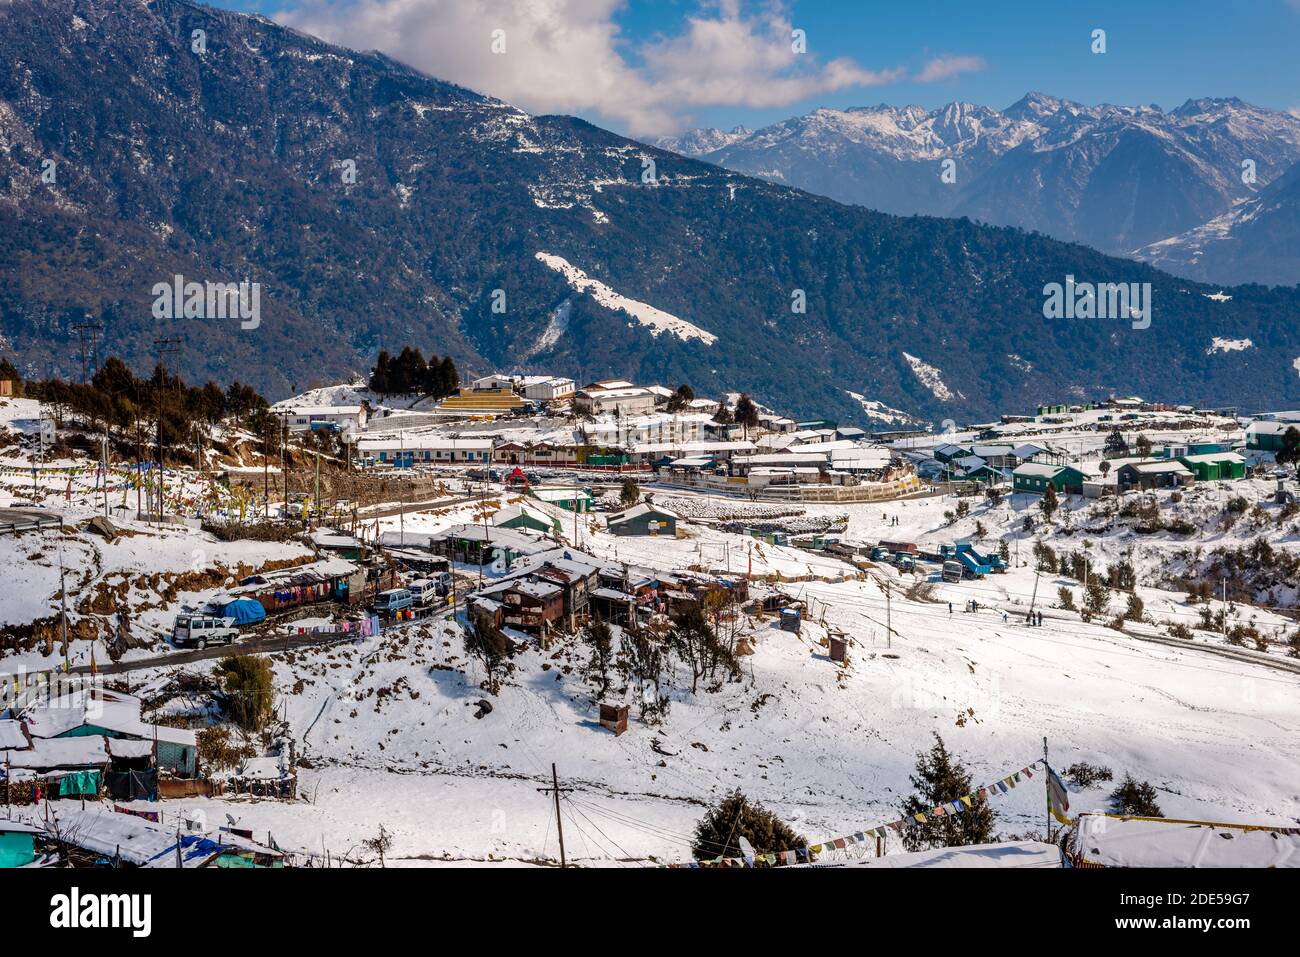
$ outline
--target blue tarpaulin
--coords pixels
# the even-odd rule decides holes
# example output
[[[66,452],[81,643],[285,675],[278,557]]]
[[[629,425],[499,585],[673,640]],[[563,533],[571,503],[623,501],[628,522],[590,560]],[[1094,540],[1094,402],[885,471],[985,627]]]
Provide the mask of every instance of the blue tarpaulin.
[[[240,598],[227,603],[222,610],[222,616],[234,618],[237,625],[241,626],[256,623],[265,619],[265,610],[259,602],[250,598]]]

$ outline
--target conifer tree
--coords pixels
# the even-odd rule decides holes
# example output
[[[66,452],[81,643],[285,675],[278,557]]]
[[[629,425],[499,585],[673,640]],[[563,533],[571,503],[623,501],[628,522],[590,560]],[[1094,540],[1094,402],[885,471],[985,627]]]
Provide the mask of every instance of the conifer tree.
[[[710,807],[695,829],[692,853],[697,860],[709,860],[719,857],[733,858],[741,856],[740,837],[745,838],[758,853],[776,852],[800,848],[806,846],[806,840],[761,804],[750,802],[738,787],[725,796],[719,804]]]
[[[993,814],[987,800],[975,795],[971,797],[971,806],[958,813],[948,810],[940,816],[933,815],[934,808],[959,800],[973,791],[972,780],[962,765],[947,750],[943,739],[935,732],[935,744],[929,751],[918,754],[916,773],[910,779],[915,793],[904,801],[903,811],[910,823],[906,824],[902,832],[904,845],[908,851],[987,843],[993,839]],[[924,815],[927,819],[925,824],[915,821],[916,814]]]

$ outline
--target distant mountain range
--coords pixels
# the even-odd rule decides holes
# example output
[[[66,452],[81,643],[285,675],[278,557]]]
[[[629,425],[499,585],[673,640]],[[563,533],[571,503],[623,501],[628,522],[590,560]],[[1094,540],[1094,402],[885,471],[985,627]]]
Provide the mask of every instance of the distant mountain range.
[[[1300,162],[1300,117],[1249,105],[1236,98],[1191,100],[1168,113],[1154,106],[1089,106],[1032,92],[1003,111],[956,101],[938,110],[883,105],[842,110],[822,109],[754,131],[694,130],[656,145],[739,171],[888,213],[967,216],[986,223],[1016,226],[1114,253],[1144,258],[1180,275],[1221,283],[1257,282],[1291,284],[1300,283],[1300,265],[1277,244],[1295,235],[1288,228],[1300,215],[1293,192],[1266,200],[1260,192]],[[1253,161],[1253,181],[1244,181],[1243,162]],[[1259,210],[1280,208],[1276,216],[1263,216]],[[1270,244],[1281,257],[1267,256]]]
[[[536,116],[377,55],[333,46],[261,19],[176,0],[15,0],[0,6],[0,351],[30,374],[80,375],[76,324],[89,314],[105,325],[99,346],[146,372],[156,360],[156,338],[181,336],[180,372],[188,379],[244,380],[275,398],[371,367],[378,349],[411,345],[454,358],[465,376],[499,369],[690,384],[704,397],[746,389],[761,403],[803,418],[824,415],[865,425],[910,419],[960,420],[1109,392],[1252,407],[1300,402],[1300,290],[1204,286],[1072,243],[960,219],[900,217],[834,201],[629,140],[572,117]],[[1044,286],[1070,277],[1090,283],[1151,283],[1151,328],[1120,319],[1044,319]],[[166,318],[157,301],[178,275],[186,282],[259,282],[261,315],[251,325],[236,318]],[[999,142],[1054,123],[1030,100],[999,121],[956,107],[914,136],[957,141],[972,124],[1002,128]],[[1290,153],[1290,126],[1257,140],[1260,170],[1271,179]],[[1078,188],[1120,190],[1122,169],[1105,161]],[[1124,230],[1125,244],[1154,241],[1186,227],[1173,216],[1168,227]],[[973,170],[977,154],[999,152],[979,137],[960,153]],[[1276,120],[1243,109],[1232,126]],[[1218,192],[1205,191],[1205,216],[1217,211]],[[1149,145],[1157,135],[1116,132]],[[1090,203],[1078,203],[1072,215],[1086,221]],[[1232,193],[1227,171],[1216,188]]]

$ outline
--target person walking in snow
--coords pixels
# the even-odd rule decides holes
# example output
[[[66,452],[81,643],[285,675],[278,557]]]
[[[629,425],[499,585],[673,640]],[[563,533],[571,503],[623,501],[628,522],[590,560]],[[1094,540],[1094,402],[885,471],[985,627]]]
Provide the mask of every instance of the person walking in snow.
[[[953,606],[951,601],[949,602],[948,603],[948,608],[950,617],[953,613]]]

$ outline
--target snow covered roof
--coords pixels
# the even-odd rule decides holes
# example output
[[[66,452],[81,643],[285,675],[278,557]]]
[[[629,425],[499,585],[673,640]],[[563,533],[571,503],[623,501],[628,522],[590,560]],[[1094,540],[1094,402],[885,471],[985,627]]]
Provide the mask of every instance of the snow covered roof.
[[[552,548],[552,543],[518,529],[495,527],[486,528],[475,524],[460,524],[429,535],[431,541],[441,541],[452,538],[486,543],[491,546],[502,547],[525,554]]]
[[[1046,447],[1031,443],[1026,443],[1012,449],[1010,454],[1018,459],[1027,459],[1039,454],[1049,451]]]
[[[1236,452],[1218,452],[1187,455],[1181,457],[1184,461],[1209,464],[1227,462],[1245,465],[1245,459]]]
[[[118,734],[150,741],[154,739],[187,747],[197,747],[197,740],[194,731],[158,725],[144,721],[140,716],[140,700],[120,694],[109,700],[99,695],[91,699],[83,694],[54,700],[47,704],[29,709],[23,716],[33,737],[53,739],[70,731],[87,725],[103,728]]]
[[[1288,428],[1292,427],[1296,424],[1292,422],[1260,421],[1253,421],[1247,426],[1247,431],[1259,434],[1284,434]]]
[[[1249,829],[1252,826],[1151,818],[1126,818],[1083,812],[1076,823],[1074,835],[1074,851],[1087,862],[1116,867],[1300,867],[1300,829]]]
[[[830,862],[813,866],[835,866],[893,868],[1058,868],[1064,867],[1060,850],[1054,844],[1029,840],[933,849],[907,853],[890,854],[882,857],[869,857],[842,863]]]
[[[14,720],[0,720],[0,750],[9,749],[24,749],[28,747],[28,742],[26,734],[24,734],[21,722]]]
[[[5,759],[12,768],[42,771],[63,768],[78,768],[87,766],[108,764],[110,760],[104,737],[96,735],[84,735],[75,737],[51,739],[34,739],[29,750],[10,750],[5,753]]]
[[[301,415],[356,415],[362,412],[362,405],[345,405],[331,406],[309,405],[307,406],[286,406],[277,410],[286,414]]]
[[[1156,461],[1143,461],[1128,463],[1135,471],[1146,474],[1161,474],[1165,473],[1190,475],[1192,473],[1183,464],[1175,460],[1158,460]]]
[[[562,592],[562,587],[554,583],[534,581],[514,581],[507,590],[516,590],[532,597],[544,600],[552,597]]]
[[[182,833],[178,839],[174,830],[133,815],[101,809],[91,810],[59,810],[56,817],[57,825],[51,824],[46,830],[80,847],[108,858],[120,854],[122,861],[142,867],[160,868],[176,867],[178,845],[181,866],[187,868],[201,867],[217,856],[229,850],[229,846],[204,835]]]
[[[361,452],[377,451],[490,451],[494,443],[493,439],[472,439],[449,437],[436,434],[408,434],[403,437],[378,439],[360,439],[356,445]]]
[[[1063,470],[1064,466],[1051,465],[1041,463],[1025,462],[1014,469],[1013,475],[1021,476],[1053,478]]]
[[[675,519],[680,518],[674,512],[650,503],[644,502],[617,513],[610,513],[607,517],[607,524],[619,523],[631,520],[650,513],[666,515]]]

